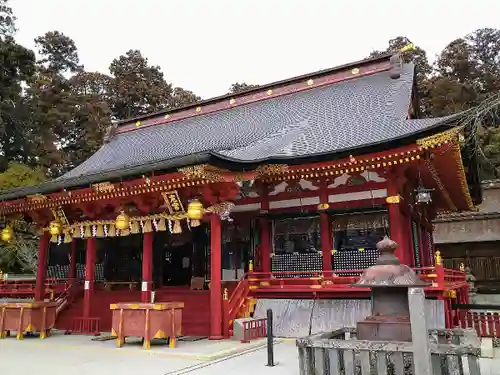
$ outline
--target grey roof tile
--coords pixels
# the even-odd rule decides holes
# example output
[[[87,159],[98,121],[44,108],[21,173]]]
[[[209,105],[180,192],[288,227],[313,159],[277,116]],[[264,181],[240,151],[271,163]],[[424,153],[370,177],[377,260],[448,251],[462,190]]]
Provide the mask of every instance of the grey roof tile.
[[[67,188],[72,182],[97,181],[102,174],[132,171],[167,163],[191,155],[207,154],[239,162],[260,161],[271,158],[295,158],[318,154],[332,154],[347,150],[354,150],[378,143],[390,141],[424,131],[437,124],[444,119],[407,120],[413,82],[414,64],[405,64],[400,79],[391,79],[387,71],[338,83],[235,107],[227,110],[197,116],[162,125],[147,127],[116,135],[85,162],[54,181],[44,184],[46,191],[64,184]],[[30,189],[17,189],[14,193],[19,195]]]
[[[360,147],[376,142],[387,141],[422,129],[426,123],[406,121],[413,80],[413,65],[407,64],[404,68],[400,79],[394,80],[385,72],[340,83],[249,104],[223,111],[194,117],[167,124],[140,129],[118,135],[85,162],[60,178],[63,179],[174,158],[194,153],[209,152],[242,161],[259,160],[276,156],[302,156]]]

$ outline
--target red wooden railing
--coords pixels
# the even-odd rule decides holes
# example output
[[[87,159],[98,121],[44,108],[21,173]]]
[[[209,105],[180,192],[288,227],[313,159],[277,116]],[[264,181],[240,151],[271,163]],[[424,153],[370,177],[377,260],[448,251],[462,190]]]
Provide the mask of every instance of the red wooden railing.
[[[76,317],[73,322],[73,329],[67,333],[69,334],[88,335],[100,336],[100,318],[82,317]]]
[[[281,293],[294,292],[321,292],[344,291],[355,292],[366,291],[368,288],[354,287],[350,286],[358,281],[360,276],[364,271],[363,269],[353,270],[318,271],[253,272],[244,275],[229,298],[223,298],[223,332],[225,337],[229,337],[233,320],[237,317],[248,296],[255,292],[272,291]],[[448,291],[453,291],[449,298],[457,298],[457,291],[460,291],[459,302],[466,303],[463,296],[467,289],[466,272],[444,268],[441,264],[437,266],[413,268],[422,280],[431,284],[425,290],[437,293],[441,296]],[[452,322],[451,301],[445,307],[445,315],[447,323],[447,327],[451,327]]]
[[[230,330],[233,322],[245,302],[248,295],[250,289],[248,280],[246,275],[239,282],[229,298],[223,298],[223,333],[224,337],[230,337]]]
[[[34,295],[35,287],[35,280],[29,279],[25,280],[0,280],[0,296],[4,295],[25,297],[29,297]],[[50,295],[52,293],[58,294],[64,292],[68,284],[69,279],[65,278],[47,278],[45,285],[46,291],[46,295]]]
[[[329,289],[336,289],[343,288],[356,282],[365,270],[337,270],[333,271],[307,271],[285,272],[254,272],[247,275],[250,285],[259,288],[276,287],[290,291],[294,289],[306,288]],[[444,290],[460,288],[467,284],[465,273],[457,270],[447,269],[439,265],[438,266],[414,268],[418,275],[422,280],[431,284],[430,289],[440,289]]]
[[[73,303],[78,294],[81,290],[81,285],[77,283],[75,279],[69,279],[67,286],[63,292],[56,297],[55,301],[57,305],[56,310],[56,318],[59,314],[59,313]]]
[[[241,341],[243,343],[247,343],[251,340],[266,337],[267,333],[267,321],[266,317],[261,319],[257,319],[243,322],[243,337]]]
[[[463,314],[460,314],[459,324],[461,328],[471,328],[475,329],[479,337],[500,338],[500,316],[498,313],[482,312],[475,312],[467,311]]]

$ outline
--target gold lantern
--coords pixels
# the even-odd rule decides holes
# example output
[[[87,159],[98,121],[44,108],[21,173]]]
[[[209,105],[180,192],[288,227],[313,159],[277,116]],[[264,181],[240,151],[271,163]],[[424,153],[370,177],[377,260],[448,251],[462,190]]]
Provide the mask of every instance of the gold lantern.
[[[14,234],[13,230],[10,226],[6,226],[2,231],[1,233],[1,237],[2,241],[8,242],[12,239]]]
[[[202,203],[195,199],[188,204],[187,211],[187,217],[190,221],[190,225],[193,227],[199,226],[200,224],[200,219],[203,217],[204,213],[204,209]]]
[[[59,236],[62,232],[62,224],[60,221],[56,220],[55,220],[51,222],[49,226],[49,233],[53,236]]]
[[[115,220],[115,225],[116,229],[121,230],[125,230],[129,229],[130,219],[128,215],[122,210]]]
[[[200,220],[203,216],[204,212],[204,209],[202,203],[195,199],[188,204],[187,213],[187,218],[189,219],[191,228],[192,227],[196,227],[200,225]]]

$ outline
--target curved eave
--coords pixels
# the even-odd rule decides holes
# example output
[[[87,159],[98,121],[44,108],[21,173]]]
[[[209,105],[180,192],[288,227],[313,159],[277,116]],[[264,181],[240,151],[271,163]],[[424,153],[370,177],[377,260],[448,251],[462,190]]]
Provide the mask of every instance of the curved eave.
[[[112,170],[94,174],[75,177],[62,180],[53,180],[38,185],[22,188],[14,189],[0,196],[0,201],[5,201],[23,198],[30,195],[41,194],[48,194],[57,192],[64,189],[75,189],[87,187],[91,184],[113,180],[121,180],[125,178],[136,176],[145,173],[159,170],[163,170],[181,167],[195,164],[206,163],[209,159],[209,155],[205,153],[203,154],[195,154],[177,158],[150,163],[146,165],[142,165],[121,169]]]
[[[344,158],[353,155],[353,156],[379,152],[382,145],[386,148],[395,148],[409,145],[416,142],[417,140],[449,129],[451,124],[455,123],[458,119],[462,117],[463,113],[455,115],[445,119],[445,121],[437,123],[427,129],[415,132],[391,139],[392,140],[375,142],[355,148],[348,148],[336,150],[333,152],[328,152],[312,154],[300,156],[277,156],[255,160],[242,160],[233,158],[217,152],[211,152],[211,160],[213,163],[231,170],[253,169],[262,164],[281,164],[283,163],[293,165],[302,164],[308,162],[318,162]]]

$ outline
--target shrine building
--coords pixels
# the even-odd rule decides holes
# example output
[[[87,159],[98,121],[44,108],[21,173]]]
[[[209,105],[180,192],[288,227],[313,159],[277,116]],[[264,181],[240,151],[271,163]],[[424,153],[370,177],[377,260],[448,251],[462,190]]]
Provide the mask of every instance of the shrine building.
[[[315,308],[314,329],[331,329],[356,322],[369,312],[369,289],[351,286],[365,268],[373,265],[379,255],[375,244],[387,235],[398,244],[395,255],[430,285],[425,289],[433,327],[453,326],[452,300],[467,301],[467,287],[463,270],[445,269],[433,241],[433,220],[438,213],[471,211],[482,201],[477,165],[462,114],[441,118],[421,118],[414,64],[403,62],[404,51],[316,72],[171,110],[122,121],[107,130],[102,147],[85,162],[55,180],[1,194],[0,213],[4,218],[2,241],[14,241],[19,220],[25,220],[40,232],[36,281],[24,283],[25,297],[35,301],[57,301],[55,328],[70,330],[79,325],[89,327],[88,332],[111,330],[112,303],[184,302],[181,334],[227,338],[234,319],[252,314],[263,317],[266,308],[274,308],[278,335],[293,336],[307,332],[311,310]],[[0,297],[20,297],[6,279],[0,282]]]

